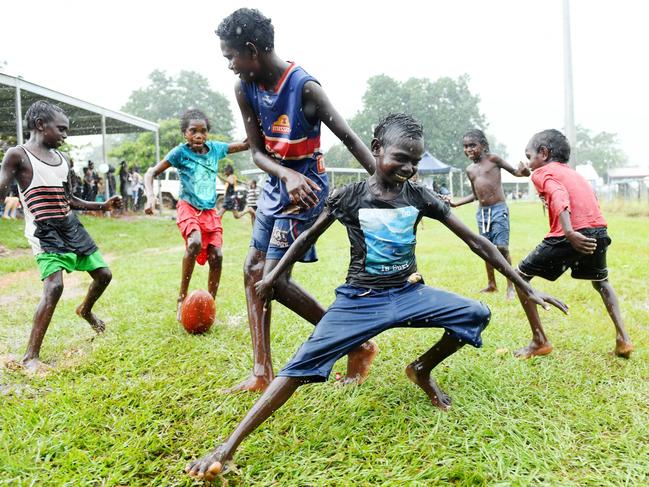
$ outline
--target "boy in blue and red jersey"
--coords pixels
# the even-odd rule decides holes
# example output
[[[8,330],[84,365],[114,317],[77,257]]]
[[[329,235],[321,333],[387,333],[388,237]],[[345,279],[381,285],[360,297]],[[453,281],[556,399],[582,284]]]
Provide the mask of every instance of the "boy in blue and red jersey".
[[[374,160],[371,153],[332,105],[319,83],[302,68],[279,57],[274,50],[274,29],[270,20],[254,9],[241,8],[222,21],[216,32],[221,40],[221,50],[231,69],[240,78],[234,86],[255,165],[268,174],[259,199],[250,249],[244,267],[244,275],[248,313],[253,344],[254,366],[252,376],[230,390],[263,391],[273,379],[270,343],[270,305],[256,295],[253,285],[274,268],[298,235],[310,227],[321,212],[328,193],[329,185],[320,148],[320,133],[321,121],[326,124],[368,172],[374,172]],[[291,267],[274,285],[274,298],[314,325],[319,322],[325,310],[314,298],[290,279]],[[376,345],[369,341],[350,352],[346,380],[361,383],[368,374],[370,364],[377,351]],[[315,249],[310,249],[300,261],[311,262],[317,260]]]

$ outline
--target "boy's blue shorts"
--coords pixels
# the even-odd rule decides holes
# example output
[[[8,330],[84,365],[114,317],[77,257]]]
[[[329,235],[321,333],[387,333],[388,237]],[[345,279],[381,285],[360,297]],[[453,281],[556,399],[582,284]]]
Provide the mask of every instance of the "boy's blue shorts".
[[[480,206],[477,211],[476,217],[479,233],[496,246],[505,247],[509,246],[510,229],[508,205],[504,202],[500,202],[490,206]]]
[[[298,236],[313,225],[318,216],[308,220],[302,220],[286,218],[276,218],[257,211],[255,218],[250,246],[256,249],[266,253],[266,260],[280,260]],[[302,257],[299,261],[305,263],[318,261],[315,246],[312,246]]]
[[[408,283],[400,287],[378,290],[361,288],[346,284],[336,288],[336,298],[314,330],[312,334],[277,376],[298,377],[308,382],[326,381],[336,361],[368,340],[386,330],[397,327],[422,328],[435,327],[444,328],[452,337],[476,347],[482,347],[481,333],[489,322],[491,314],[489,308],[480,302],[445,291],[429,287],[421,283]]]

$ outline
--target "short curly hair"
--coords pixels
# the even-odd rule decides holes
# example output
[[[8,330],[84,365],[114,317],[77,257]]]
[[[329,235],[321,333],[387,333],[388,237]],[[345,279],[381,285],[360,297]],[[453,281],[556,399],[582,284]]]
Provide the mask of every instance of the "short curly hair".
[[[222,20],[215,32],[219,38],[236,48],[243,48],[249,42],[253,44],[261,51],[269,52],[274,49],[274,28],[270,18],[265,17],[258,9],[240,8],[227,17]]]
[[[193,108],[186,111],[182,116],[180,122],[180,127],[182,134],[186,131],[189,126],[191,120],[204,120],[208,131],[212,130],[211,129],[211,125],[209,120],[205,113],[198,109]]]
[[[476,128],[470,130],[464,134],[463,138],[469,138],[477,140],[485,149],[489,153],[490,149],[489,143],[485,134],[482,130]]]
[[[549,153],[549,157],[553,161],[565,163],[569,161],[571,150],[570,144],[564,134],[555,129],[549,129],[537,133],[533,136],[528,144],[528,147],[538,153],[541,147],[546,147]]]
[[[423,139],[423,128],[422,124],[409,114],[403,113],[393,113],[384,117],[374,129],[374,136],[384,148],[385,147],[404,137],[409,137],[413,139]]]
[[[25,114],[25,120],[28,130],[36,130],[36,122],[39,118],[44,122],[49,122],[53,121],[57,113],[59,113],[65,116],[65,113],[62,108],[47,101],[43,100],[38,100],[29,106]]]

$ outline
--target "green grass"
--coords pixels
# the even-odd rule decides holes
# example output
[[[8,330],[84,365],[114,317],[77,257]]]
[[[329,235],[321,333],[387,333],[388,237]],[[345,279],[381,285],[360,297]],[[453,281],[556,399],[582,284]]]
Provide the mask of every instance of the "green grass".
[[[556,350],[548,357],[519,362],[510,352],[529,341],[529,328],[518,302],[506,302],[503,294],[478,296],[485,283],[484,264],[444,227],[428,219],[418,235],[418,261],[427,283],[486,301],[494,313],[481,350],[466,347],[437,369],[436,378],[454,398],[454,408],[448,415],[437,411],[405,377],[403,367],[440,337],[440,330],[393,330],[377,337],[381,349],[367,383],[357,388],[337,388],[330,383],[302,387],[289,402],[245,441],[235,457],[241,473],[228,474],[230,485],[645,485],[649,483],[649,296],[647,283],[649,220],[607,213],[613,243],[609,255],[610,276],[619,296],[623,315],[638,352],[628,362],[608,355],[614,344],[614,329],[599,298],[589,284],[563,277],[555,283],[533,280],[538,287],[563,299],[572,307],[568,317],[554,311],[541,315]],[[252,362],[241,271],[250,233],[249,221],[234,221],[229,213],[225,218],[224,272],[217,302],[217,325],[205,336],[188,336],[173,319],[183,244],[173,221],[167,218],[120,220],[87,218],[83,220],[110,263],[114,279],[95,311],[107,320],[108,333],[92,341],[93,332],[73,314],[88,280],[86,275],[66,276],[68,285],[44,342],[42,358],[57,367],[47,378],[31,377],[5,369],[0,372],[0,485],[118,485],[123,486],[194,485],[182,472],[185,463],[213,447],[232,430],[258,396],[220,394],[220,390],[247,376]],[[0,259],[0,355],[22,355],[41,288],[30,254]],[[333,300],[333,289],[345,279],[348,243],[343,228],[336,223],[319,242],[319,263],[296,266],[295,278],[327,305]],[[518,263],[544,236],[548,224],[538,204],[512,204],[512,257]],[[273,325],[273,362],[278,369],[310,333],[311,326],[276,304]],[[0,242],[11,249],[26,247],[21,223],[1,221]],[[203,267],[196,271],[191,288],[206,288],[207,272]],[[474,229],[473,207],[463,207],[458,213]],[[334,370],[344,371],[343,361]]]

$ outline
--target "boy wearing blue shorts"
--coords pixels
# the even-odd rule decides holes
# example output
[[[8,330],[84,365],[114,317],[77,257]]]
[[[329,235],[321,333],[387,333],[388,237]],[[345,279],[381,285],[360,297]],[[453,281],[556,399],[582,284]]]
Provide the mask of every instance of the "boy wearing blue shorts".
[[[457,207],[476,200],[480,201],[476,217],[479,233],[496,246],[511,266],[511,260],[508,247],[510,234],[509,213],[501,183],[501,168],[518,177],[529,176],[530,172],[522,162],[516,169],[500,157],[490,152],[488,140],[483,132],[477,128],[465,133],[463,140],[464,154],[473,162],[466,169],[472,188],[471,194],[456,201],[449,200],[451,207]],[[488,285],[480,292],[489,293],[497,291],[494,270],[490,263],[485,262],[488,279]],[[506,299],[513,299],[515,295],[511,280],[507,280]]]
[[[248,315],[252,339],[254,363],[252,376],[229,391],[260,391],[266,388],[273,378],[270,342],[271,309],[255,293],[254,284],[273,268],[298,236],[312,225],[322,211],[328,194],[328,181],[320,146],[320,130],[322,121],[342,141],[358,161],[372,174],[374,162],[371,153],[332,105],[317,80],[300,67],[279,57],[274,50],[274,29],[271,21],[256,10],[243,8],[236,11],[222,21],[216,32],[221,40],[221,50],[231,69],[240,79],[235,83],[235,93],[242,115],[253,160],[268,176],[259,197],[250,248],[244,267],[244,277]],[[312,296],[290,279],[291,267],[275,282],[275,296],[278,301],[312,324],[320,322],[325,310]],[[361,383],[369,372],[370,363],[378,350],[373,343],[362,344],[349,355],[346,382]],[[317,261],[315,249],[310,249],[301,258],[302,263]]]
[[[533,290],[511,267],[493,244],[483,237],[475,234],[450,212],[449,206],[421,185],[407,181],[415,175],[424,150],[422,126],[409,115],[397,114],[386,117],[375,129],[372,149],[376,162],[376,173],[367,180],[344,187],[328,199],[326,207],[313,225],[298,238],[274,269],[255,286],[264,300],[270,296],[276,279],[313,245],[319,236],[337,219],[346,227],[351,247],[351,256],[346,283],[336,289],[336,298],[311,335],[273,381],[228,439],[209,454],[186,467],[186,472],[193,477],[210,479],[222,471],[224,464],[231,459],[241,441],[282,405],[302,384],[326,380],[335,362],[351,350],[382,332],[395,327],[422,328],[437,327],[445,329],[441,339],[406,368],[407,377],[423,390],[434,406],[446,412],[451,406],[451,398],[442,391],[430,374],[437,365],[468,343],[476,348],[482,346],[481,333],[489,322],[491,314],[487,306],[477,301],[424,285],[418,272],[415,258],[416,228],[423,216],[437,219],[464,241],[473,251],[513,281],[526,298],[547,308],[550,303],[565,312],[565,305],[556,299]]]

